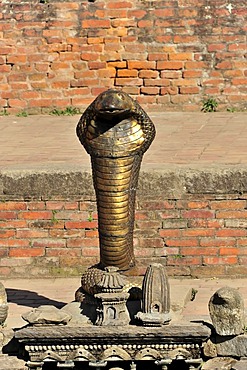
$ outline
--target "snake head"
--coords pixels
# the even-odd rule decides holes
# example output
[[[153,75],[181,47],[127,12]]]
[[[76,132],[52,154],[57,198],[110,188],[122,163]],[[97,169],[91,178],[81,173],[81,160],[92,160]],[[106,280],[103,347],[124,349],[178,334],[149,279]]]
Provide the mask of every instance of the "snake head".
[[[95,99],[94,103],[94,107],[96,115],[104,118],[110,120],[118,117],[122,119],[127,116],[133,111],[134,105],[134,100],[127,94],[122,91],[111,89],[103,92]]]

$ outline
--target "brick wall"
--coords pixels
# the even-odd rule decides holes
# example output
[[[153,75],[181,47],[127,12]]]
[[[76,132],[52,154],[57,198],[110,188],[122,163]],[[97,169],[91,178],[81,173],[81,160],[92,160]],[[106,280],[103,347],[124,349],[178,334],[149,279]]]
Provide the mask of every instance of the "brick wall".
[[[153,199],[138,198],[134,241],[137,266],[134,274],[142,275],[151,261],[166,264],[170,276],[215,277],[229,276],[236,277],[247,276],[247,194],[239,196],[228,194],[219,197],[211,195],[194,194],[181,199],[157,197]],[[94,200],[83,197],[79,197],[72,199],[57,197],[49,198],[49,200],[36,199],[22,200],[10,200],[0,203],[0,276],[4,277],[43,276],[51,276],[78,275],[86,268],[99,261],[99,256],[96,207]]]
[[[49,112],[53,107],[64,108],[68,106],[84,107],[102,90],[114,86],[123,89],[135,97],[150,109],[166,108],[170,110],[200,110],[203,98],[211,96],[217,99],[220,104],[220,109],[235,108],[242,109],[246,108],[247,63],[246,58],[246,1],[236,0],[231,3],[224,0],[184,0],[168,1],[126,0],[66,1],[44,0],[5,0],[0,2],[0,112],[17,113],[24,110],[30,113]]]

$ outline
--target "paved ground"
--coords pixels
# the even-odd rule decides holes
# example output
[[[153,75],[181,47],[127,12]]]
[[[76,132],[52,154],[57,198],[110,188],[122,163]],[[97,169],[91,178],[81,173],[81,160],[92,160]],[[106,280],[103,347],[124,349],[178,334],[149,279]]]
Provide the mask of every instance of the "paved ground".
[[[213,113],[209,114],[197,113],[164,113],[150,113],[157,129],[157,134],[154,142],[144,158],[143,167],[156,168],[171,166],[208,167],[230,165],[244,167],[247,163],[247,113]],[[77,139],[75,133],[75,128],[80,116],[65,117],[43,116],[31,116],[24,118],[9,116],[0,118],[0,127],[1,131],[0,140],[0,170],[11,170],[20,169],[24,170],[72,167],[90,168],[89,158]],[[25,324],[20,315],[34,307],[44,304],[52,304],[60,307],[74,299],[74,293],[80,284],[80,278],[36,280],[2,280],[7,290],[9,302],[9,310],[8,327],[19,327]],[[180,306],[186,295],[191,288],[198,291],[194,301],[188,302],[182,312],[182,317],[193,320],[208,319],[208,300],[217,289],[223,286],[228,285],[238,288],[243,295],[247,305],[247,288],[246,279],[238,280],[187,280],[177,280],[171,279],[172,304]]]
[[[150,116],[154,121],[157,131],[156,137],[149,150],[144,157],[143,166],[153,167],[180,165],[194,166],[237,165],[247,165],[247,113],[175,113],[162,113],[151,113]],[[89,167],[89,158],[80,144],[75,134],[75,128],[80,116],[31,116],[27,117],[3,116],[0,120],[1,133],[0,138],[0,169],[23,169],[56,168],[72,166]]]
[[[7,322],[7,328],[18,328],[23,326],[27,323],[21,318],[21,314],[25,313],[36,307],[43,305],[53,305],[59,308],[74,300],[75,291],[80,287],[80,277],[76,278],[32,279],[11,279],[1,280],[5,287],[7,292],[9,305],[9,312]],[[175,312],[173,315],[173,320],[183,319],[197,321],[204,320],[209,321],[208,304],[209,300],[216,290],[224,286],[229,286],[237,288],[243,296],[245,303],[245,307],[247,307],[247,288],[246,279],[191,279],[170,279],[171,295],[171,304],[172,308]],[[190,301],[191,293],[191,289],[196,293],[194,301]]]

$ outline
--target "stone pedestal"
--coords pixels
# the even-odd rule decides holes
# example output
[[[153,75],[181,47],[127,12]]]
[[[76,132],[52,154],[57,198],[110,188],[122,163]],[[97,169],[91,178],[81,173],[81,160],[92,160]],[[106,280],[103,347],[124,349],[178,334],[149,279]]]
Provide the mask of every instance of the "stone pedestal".
[[[121,293],[99,293],[94,296],[100,300],[99,306],[97,309],[97,318],[96,325],[109,326],[118,326],[129,325],[130,319],[126,304],[129,294],[123,292]]]
[[[26,350],[29,356],[29,369],[42,369],[42,363],[57,363],[58,367],[65,368],[87,369],[107,366],[106,369],[111,368],[110,364],[114,361],[119,367],[126,361],[134,367],[144,361],[149,363],[152,367],[156,361],[168,361],[167,363],[178,360],[198,367],[201,362],[201,350],[203,342],[210,336],[210,329],[200,324],[195,324],[190,323],[186,324],[165,326],[154,328],[133,326],[129,325],[126,331],[126,326],[110,327],[101,326],[81,327],[56,326],[28,327],[18,330],[15,334],[16,338]]]

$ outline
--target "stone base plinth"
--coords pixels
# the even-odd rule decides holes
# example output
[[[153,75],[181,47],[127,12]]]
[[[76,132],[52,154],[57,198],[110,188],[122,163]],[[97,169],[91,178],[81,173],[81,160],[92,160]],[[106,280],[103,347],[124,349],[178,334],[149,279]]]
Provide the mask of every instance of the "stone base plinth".
[[[183,361],[198,367],[201,362],[201,350],[203,342],[210,336],[210,329],[200,324],[184,323],[180,324],[157,327],[124,326],[112,327],[96,327],[98,326],[84,327],[54,326],[26,327],[17,331],[15,334],[16,339],[22,344],[29,355],[30,360],[28,363],[29,369],[42,369],[42,364],[50,362],[57,362],[57,367],[83,369],[93,367],[99,368],[103,366],[107,369],[110,369],[112,364],[117,362],[120,367],[127,364],[128,368],[137,369],[140,361],[149,361],[151,366],[155,364],[161,364],[164,370],[165,366],[173,361]]]

